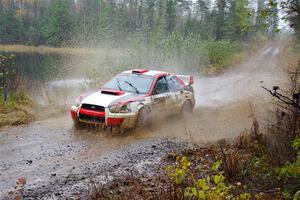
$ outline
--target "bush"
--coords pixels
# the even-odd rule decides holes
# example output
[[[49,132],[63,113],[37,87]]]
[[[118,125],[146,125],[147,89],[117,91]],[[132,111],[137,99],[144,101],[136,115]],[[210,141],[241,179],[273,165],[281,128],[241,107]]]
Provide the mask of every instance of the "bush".
[[[158,33],[151,35],[147,44],[145,44],[142,37],[138,36],[131,40],[132,47],[131,45],[129,56],[131,61],[134,66],[140,66],[152,68],[155,67],[164,66],[172,68],[176,70],[195,72],[199,72],[206,68],[216,68],[219,70],[229,66],[232,62],[234,57],[237,53],[248,51],[248,46],[241,42],[233,42],[224,40],[220,41],[211,40],[203,40],[200,36],[191,34],[184,37],[179,32],[174,32],[165,37]]]
[[[15,56],[13,55],[8,55],[8,56],[0,54],[0,80],[1,80],[0,84],[0,88],[2,92],[4,100],[8,99],[7,98],[8,93],[12,90],[14,86],[15,74]]]
[[[226,41],[216,41],[210,40],[205,43],[205,49],[206,49],[208,53],[209,61],[211,67],[223,68],[229,65],[231,62],[234,54],[243,50],[243,45],[242,43]]]

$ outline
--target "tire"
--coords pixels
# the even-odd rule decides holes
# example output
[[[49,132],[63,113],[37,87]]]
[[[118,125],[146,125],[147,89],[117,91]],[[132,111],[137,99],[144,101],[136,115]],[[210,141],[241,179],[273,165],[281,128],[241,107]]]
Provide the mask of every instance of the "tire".
[[[82,128],[82,123],[77,119],[73,120],[74,124],[73,125],[75,129],[79,129]]]
[[[185,101],[182,107],[181,111],[182,115],[184,118],[188,118],[192,116],[193,112],[193,103],[192,105],[191,101],[187,100],[188,101]]]
[[[117,126],[115,127],[111,127],[111,133],[114,134],[118,134],[118,136],[121,132],[121,127]]]
[[[147,120],[149,116],[148,117],[149,113],[149,109],[145,107],[144,107],[140,109],[137,117],[135,128],[138,129],[144,128],[148,120]]]

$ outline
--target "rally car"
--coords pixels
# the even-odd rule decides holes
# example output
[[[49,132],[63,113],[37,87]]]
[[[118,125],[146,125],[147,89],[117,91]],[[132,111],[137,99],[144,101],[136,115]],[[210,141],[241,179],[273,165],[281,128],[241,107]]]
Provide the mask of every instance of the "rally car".
[[[194,91],[192,86],[194,77],[190,76],[178,75],[166,72],[160,71],[141,69],[134,69],[136,70],[125,71],[119,74],[102,86],[99,90],[81,95],[76,99],[76,103],[71,108],[71,115],[75,124],[93,124],[98,125],[104,128],[117,128],[124,129],[141,128],[147,123],[148,117],[154,113],[160,115],[163,113],[181,113],[184,115],[192,113],[195,103]]]

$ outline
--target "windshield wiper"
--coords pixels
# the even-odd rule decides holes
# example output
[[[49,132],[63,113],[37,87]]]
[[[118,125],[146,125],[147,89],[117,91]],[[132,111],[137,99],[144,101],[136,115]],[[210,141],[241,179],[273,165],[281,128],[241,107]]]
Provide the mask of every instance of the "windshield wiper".
[[[126,83],[133,88],[136,92],[138,95],[140,93],[138,89],[133,85],[129,82],[125,80],[124,82]]]
[[[117,87],[118,87],[121,92],[122,90],[122,88],[121,88],[119,79],[117,79]]]

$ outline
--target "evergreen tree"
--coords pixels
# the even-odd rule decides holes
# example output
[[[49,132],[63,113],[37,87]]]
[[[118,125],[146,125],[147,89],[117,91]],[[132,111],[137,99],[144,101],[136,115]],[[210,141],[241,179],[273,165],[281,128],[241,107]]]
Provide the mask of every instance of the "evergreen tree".
[[[250,29],[255,31],[258,30],[267,34],[268,32],[274,35],[278,29],[278,8],[273,6],[279,0],[257,0],[257,7],[256,11],[257,15],[250,17],[249,0],[130,0],[46,0],[22,0],[22,3],[14,1],[6,1],[0,0],[0,42],[5,43],[44,44],[57,45],[73,42],[72,38],[77,38],[77,41],[87,44],[96,44],[109,41],[118,44],[137,35],[141,36],[147,42],[155,40],[157,44],[165,39],[168,39],[171,33],[175,32],[178,37],[185,38],[192,35],[205,39],[213,38],[217,40],[227,39],[236,40],[240,40],[246,38]],[[299,30],[300,25],[298,12],[299,0],[282,1],[288,14],[287,18],[295,30]],[[268,28],[266,26],[268,21],[272,25]],[[270,9],[273,14],[268,14]]]
[[[176,20],[176,0],[166,0],[166,33],[167,35],[171,33],[175,30]]]
[[[270,26],[269,30],[269,34],[271,38],[275,37],[276,33],[279,31],[278,27],[279,23],[278,10],[278,2],[275,0],[273,2],[273,4],[274,4],[271,9],[271,15],[269,16]]]
[[[226,20],[226,34],[228,38],[228,39],[235,40],[237,39],[240,40],[249,32],[251,24],[250,23],[250,17],[249,12],[250,14],[249,4],[248,0],[232,0],[230,3],[228,18]]]
[[[6,21],[4,25],[6,40],[5,38],[6,43],[11,43],[9,44],[15,43],[22,42],[23,34],[24,29],[23,29],[22,25],[22,21],[16,17],[15,12],[16,11],[15,2],[13,1],[11,1],[9,5],[8,9],[6,13]]]
[[[265,0],[258,0],[257,3],[257,7],[256,18],[255,23],[256,31],[260,31],[261,32],[266,33],[267,29],[266,18],[267,18],[267,14],[266,9]]]
[[[4,43],[5,41],[4,39],[6,36],[5,28],[6,18],[3,6],[2,1],[0,1],[0,43]]]
[[[108,3],[101,1],[101,8],[100,13],[98,17],[98,23],[96,27],[95,28],[97,33],[98,39],[100,42],[108,40],[111,40],[113,35],[112,21],[112,17],[111,15],[113,12],[114,6],[116,5]]]
[[[286,10],[286,14],[285,19],[287,19],[289,22],[290,26],[294,31],[297,39],[300,40],[300,1],[298,0],[291,0],[289,1],[282,1],[281,4],[282,8]]]
[[[153,31],[154,23],[155,6],[155,0],[146,0],[146,5],[145,20],[146,32],[151,32]]]
[[[155,32],[159,34],[163,34],[166,27],[166,17],[165,19],[166,11],[166,1],[164,0],[156,0],[158,1],[157,4],[157,10],[156,27]]]
[[[215,14],[213,14],[211,13],[216,11],[215,10],[211,12],[210,10],[211,2],[210,0],[198,0],[196,4],[196,22],[199,21],[199,25],[198,23],[199,28],[195,31],[202,36],[200,37],[207,39],[210,37],[214,38],[215,36],[215,32],[213,28],[215,27],[214,21],[216,21],[215,18]],[[194,28],[198,27],[196,23]]]
[[[227,4],[226,0],[217,0],[217,11],[216,28],[216,40],[220,40],[223,39],[224,35],[224,30],[225,18],[225,14],[226,2]]]
[[[65,42],[66,42],[70,39],[73,28],[72,19],[70,8],[68,3],[64,0],[54,0],[50,6],[48,13],[47,18],[43,26],[43,35],[45,38],[47,43],[51,45],[60,45]]]
[[[82,0],[78,2],[81,7],[82,7],[79,14],[79,21],[78,19],[79,24],[78,28],[80,28],[75,31],[79,32],[81,36],[82,36],[85,41],[94,41],[97,34],[97,29],[96,28],[99,23],[100,7],[100,1],[98,0]]]
[[[198,0],[196,4],[196,11],[197,9],[196,15],[199,20],[200,20],[201,24],[202,24],[207,20],[209,20],[209,11],[210,1],[208,0]]]

